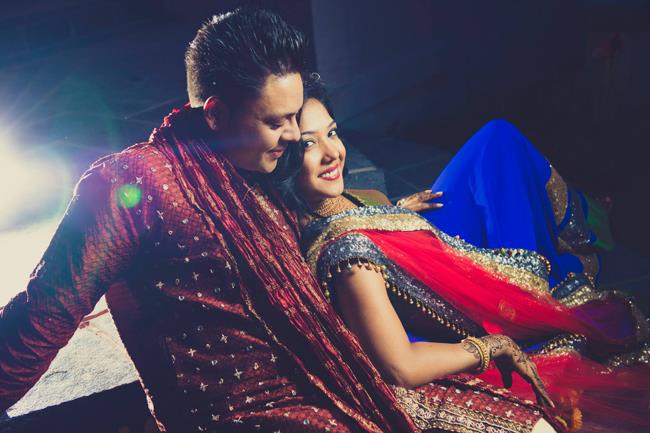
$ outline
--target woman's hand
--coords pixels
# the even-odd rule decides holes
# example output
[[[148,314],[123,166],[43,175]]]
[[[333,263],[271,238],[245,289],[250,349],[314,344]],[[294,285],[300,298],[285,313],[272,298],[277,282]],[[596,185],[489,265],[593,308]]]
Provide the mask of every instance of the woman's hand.
[[[530,383],[536,395],[539,404],[555,407],[547,392],[543,383],[538,374],[537,367],[521,349],[511,338],[504,335],[488,335],[480,339],[489,347],[491,357],[494,361],[501,374],[504,385],[507,389],[512,386],[512,373],[516,372],[525,380]]]
[[[443,203],[434,203],[429,201],[443,196],[443,192],[438,192],[434,193],[430,190],[426,190],[411,195],[405,198],[400,199],[396,204],[397,206],[411,210],[415,212],[422,212],[431,209],[435,209],[443,207]]]

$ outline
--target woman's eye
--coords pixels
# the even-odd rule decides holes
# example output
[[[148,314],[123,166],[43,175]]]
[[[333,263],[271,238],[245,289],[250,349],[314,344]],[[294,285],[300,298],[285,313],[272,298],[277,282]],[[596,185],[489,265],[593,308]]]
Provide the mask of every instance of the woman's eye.
[[[304,150],[305,149],[307,149],[316,143],[312,140],[304,140],[302,142]]]
[[[336,129],[331,129],[333,130],[329,131],[328,136],[331,137],[338,136],[338,133]]]

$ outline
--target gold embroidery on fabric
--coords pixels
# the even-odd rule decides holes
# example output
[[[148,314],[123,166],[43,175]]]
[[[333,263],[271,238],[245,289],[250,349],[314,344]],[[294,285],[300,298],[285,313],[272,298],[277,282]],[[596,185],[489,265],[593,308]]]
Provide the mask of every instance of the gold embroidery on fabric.
[[[328,242],[347,232],[361,229],[374,230],[401,231],[418,231],[422,230],[433,231],[431,225],[425,220],[412,215],[402,214],[381,214],[372,216],[349,216],[333,221],[314,241],[310,246],[306,253],[307,261],[314,275],[316,275],[318,254],[323,246]]]
[[[614,368],[624,366],[646,365],[650,364],[650,347],[647,342],[640,350],[614,356],[607,361],[607,365]]]
[[[548,355],[550,354],[559,355],[571,353],[576,354],[580,354],[578,347],[582,345],[586,345],[586,337],[580,334],[569,334],[555,337],[547,342],[538,350],[533,353],[538,354]]]
[[[548,297],[550,294],[549,286],[547,280],[523,269],[496,262],[486,255],[476,252],[463,252],[452,249],[456,254],[467,257],[485,269],[499,276],[500,280],[512,283],[516,285],[538,297]]]
[[[331,283],[336,274],[352,270],[355,266],[361,269],[373,270],[381,274],[388,292],[395,300],[402,301],[417,308],[424,314],[435,320],[440,324],[463,338],[470,336],[469,332],[459,324],[451,317],[440,314],[417,299],[390,279],[386,271],[387,267],[384,265],[379,265],[365,258],[350,258],[337,263],[336,266],[332,266],[325,279],[321,283],[327,301],[331,304],[331,293],[329,289]]]
[[[332,222],[315,240],[306,252],[307,261],[313,273],[316,274],[318,254],[326,243],[347,232],[360,229],[396,231],[418,231],[423,230],[431,232],[440,239],[439,230],[424,220],[416,216],[405,214],[381,214],[370,216],[348,216]],[[497,276],[502,280],[516,285],[539,297],[546,297],[550,294],[547,280],[523,269],[496,262],[489,257],[489,255],[471,251],[459,251],[448,245],[448,249],[458,256],[466,257]]]
[[[571,253],[573,255],[580,261],[583,267],[583,271],[582,272],[592,277],[598,274],[600,269],[600,265],[598,259],[598,254],[594,253],[590,254],[585,254],[577,253],[573,247],[560,237],[558,237],[558,251]]]
[[[463,433],[529,433],[532,429],[534,423],[521,423],[492,414],[485,411],[477,411],[454,404],[443,397],[442,399],[437,398],[431,399],[426,397],[424,393],[396,386],[391,386],[393,392],[400,404],[411,417],[418,428],[424,430],[439,429],[452,432]]]
[[[551,168],[551,174],[546,184],[546,191],[552,206],[556,225],[559,225],[565,216],[568,205],[568,189],[567,185],[552,165]]]
[[[610,296],[615,296],[624,299],[628,304],[630,311],[635,323],[636,342],[645,342],[650,334],[650,328],[643,312],[626,296],[621,292],[616,290],[596,291],[592,286],[584,285],[563,299],[558,301],[568,307],[573,308],[595,300],[603,300]]]

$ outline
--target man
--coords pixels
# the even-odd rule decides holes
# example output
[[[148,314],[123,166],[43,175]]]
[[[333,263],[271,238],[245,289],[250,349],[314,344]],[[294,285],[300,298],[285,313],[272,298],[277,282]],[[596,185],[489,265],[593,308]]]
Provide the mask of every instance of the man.
[[[137,367],[149,405],[161,431],[364,432],[415,431],[415,426],[396,401],[355,340],[324,299],[297,248],[295,218],[269,188],[267,178],[288,144],[300,138],[295,118],[302,104],[303,37],[276,15],[264,11],[244,9],[216,17],[201,28],[185,54],[190,104],[168,116],[148,141],[97,161],[80,180],[65,216],[27,287],[0,312],[0,410],[5,410],[29,391],[101,296],[105,294],[124,344]]]

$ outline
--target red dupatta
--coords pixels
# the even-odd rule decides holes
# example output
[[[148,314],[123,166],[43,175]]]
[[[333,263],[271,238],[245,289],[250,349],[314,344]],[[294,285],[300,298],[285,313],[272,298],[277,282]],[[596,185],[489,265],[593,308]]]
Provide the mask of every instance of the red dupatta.
[[[336,249],[345,250],[346,236],[360,236],[371,241],[372,251],[359,248],[343,255],[358,254],[359,258],[370,259],[383,256],[392,265],[414,278],[466,316],[480,324],[490,333],[502,333],[517,339],[546,338],[568,333],[585,335],[592,348],[603,354],[622,349],[644,336],[631,314],[631,306],[626,299],[615,296],[600,296],[570,309],[553,299],[546,284],[546,292],[531,290],[529,282],[537,279],[525,270],[510,269],[508,277],[488,267],[494,260],[485,252],[463,248],[462,241],[450,239],[417,215],[385,206],[348,211],[307,227],[307,258],[314,272],[328,272],[320,260],[327,256],[325,263],[332,267]],[[603,425],[616,426],[616,431],[642,431],[650,427],[646,412],[650,394],[650,380],[647,367],[613,369],[585,358],[570,349],[565,351],[532,356],[551,396],[560,407],[574,429],[581,427],[583,412],[586,420],[583,432],[598,431]],[[511,390],[522,398],[535,399],[531,386],[516,376]],[[480,377],[496,386],[503,386],[499,372],[493,367]]]
[[[299,367],[307,379],[336,407],[356,422],[360,430],[366,432],[418,432],[417,427],[399,405],[389,388],[383,381],[354,336],[343,324],[339,317],[326,301],[316,281],[305,262],[296,243],[297,219],[280,201],[276,201],[290,227],[286,227],[266,211],[261,197],[257,196],[245,180],[225,158],[217,153],[202,139],[189,139],[185,137],[207,137],[209,133],[202,117],[188,106],[173,111],[152,135],[151,142],[170,160],[172,169],[189,200],[202,215],[217,241],[227,247],[235,261],[241,294],[251,314],[281,348]]]
[[[526,339],[557,335],[563,333],[583,334],[594,345],[604,345],[620,349],[635,341],[634,325],[627,300],[613,296],[607,296],[570,309],[552,298],[550,294],[532,293],[519,285],[483,268],[480,264],[458,252],[431,232],[423,231],[394,232],[378,230],[358,230],[383,251],[389,259],[422,282],[465,314],[480,323],[489,333],[504,333],[516,339]]]

